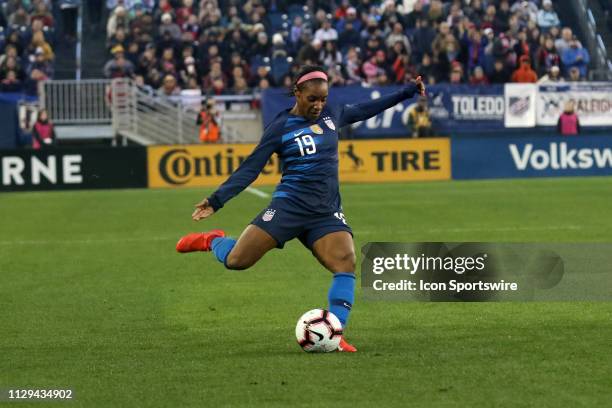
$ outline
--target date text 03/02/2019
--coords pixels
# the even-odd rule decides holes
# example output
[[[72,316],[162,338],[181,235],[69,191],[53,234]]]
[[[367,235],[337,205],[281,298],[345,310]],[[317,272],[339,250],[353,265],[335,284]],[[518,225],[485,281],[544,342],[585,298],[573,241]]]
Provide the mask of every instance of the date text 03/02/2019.
[[[372,285],[372,288],[377,291],[453,291],[457,292],[468,291],[518,291],[518,284],[515,282],[507,282],[503,280],[496,282],[485,282],[481,281],[471,282],[459,282],[455,280],[451,280],[448,282],[430,282],[422,280],[417,281],[403,280],[395,282],[385,282],[382,280],[375,280]]]

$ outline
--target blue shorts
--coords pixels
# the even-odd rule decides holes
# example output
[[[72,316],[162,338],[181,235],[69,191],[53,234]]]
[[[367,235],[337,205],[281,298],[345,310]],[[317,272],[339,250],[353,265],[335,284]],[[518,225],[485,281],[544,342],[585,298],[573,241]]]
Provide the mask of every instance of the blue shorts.
[[[347,223],[341,208],[334,213],[319,215],[308,215],[302,214],[279,202],[281,200],[270,203],[269,207],[263,210],[255,217],[251,223],[261,228],[273,237],[278,243],[277,247],[282,249],[285,243],[297,237],[307,248],[311,249],[315,241],[330,233],[340,231],[346,231],[353,235],[350,227]]]

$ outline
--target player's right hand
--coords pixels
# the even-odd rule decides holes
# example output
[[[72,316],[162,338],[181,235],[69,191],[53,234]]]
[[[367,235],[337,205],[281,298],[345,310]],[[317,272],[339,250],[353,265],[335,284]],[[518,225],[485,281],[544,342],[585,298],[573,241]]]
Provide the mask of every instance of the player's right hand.
[[[206,198],[194,206],[196,208],[192,214],[192,218],[194,221],[198,221],[202,219],[206,218],[210,216],[214,213],[214,209],[209,203]]]

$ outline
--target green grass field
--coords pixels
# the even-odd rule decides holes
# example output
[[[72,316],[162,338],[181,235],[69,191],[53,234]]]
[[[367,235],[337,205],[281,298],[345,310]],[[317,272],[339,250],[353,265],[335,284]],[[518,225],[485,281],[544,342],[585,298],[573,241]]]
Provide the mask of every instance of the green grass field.
[[[350,407],[424,406],[495,407],[501,406],[578,407],[610,406],[612,399],[612,303],[436,303],[360,302],[359,290],[346,337],[361,350],[356,354],[313,355],[302,352],[294,341],[294,324],[303,311],[325,306],[330,276],[297,241],[289,243],[283,251],[273,251],[252,269],[239,272],[225,271],[211,254],[175,254],[174,245],[181,233],[219,227],[236,236],[268,201],[246,191],[209,220],[196,224],[190,218],[193,204],[211,191],[193,190],[131,190],[0,194],[0,388],[74,388],[73,407],[148,406],[327,406]],[[612,242],[612,178],[569,179],[362,185],[343,185],[343,209],[355,233],[357,248],[370,241],[521,241]]]

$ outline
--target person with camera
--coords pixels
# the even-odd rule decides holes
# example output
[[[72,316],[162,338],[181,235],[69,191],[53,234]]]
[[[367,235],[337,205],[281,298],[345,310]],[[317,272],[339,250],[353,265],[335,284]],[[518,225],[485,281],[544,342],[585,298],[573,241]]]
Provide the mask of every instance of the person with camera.
[[[219,113],[215,107],[215,101],[212,99],[208,99],[203,105],[198,115],[196,123],[200,125],[199,138],[202,143],[215,143],[219,141],[220,137],[220,122]]]

